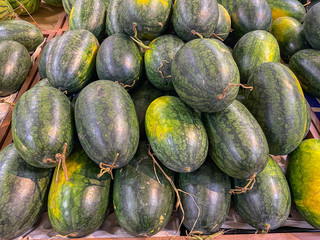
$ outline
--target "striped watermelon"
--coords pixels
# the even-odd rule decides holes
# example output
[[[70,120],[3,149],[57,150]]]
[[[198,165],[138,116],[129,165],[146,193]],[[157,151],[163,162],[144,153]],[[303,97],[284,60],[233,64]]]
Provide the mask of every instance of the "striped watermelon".
[[[11,14],[15,14],[13,12],[13,9],[9,2],[6,0],[0,0],[0,22],[11,18],[13,15]]]

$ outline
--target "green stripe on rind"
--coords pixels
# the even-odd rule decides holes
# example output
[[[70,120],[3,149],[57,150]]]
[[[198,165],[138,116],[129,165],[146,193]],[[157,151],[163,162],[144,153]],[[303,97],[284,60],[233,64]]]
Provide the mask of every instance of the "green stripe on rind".
[[[190,173],[179,174],[179,188],[195,197],[196,204],[191,196],[181,193],[181,202],[185,212],[184,226],[190,231],[198,217],[198,211],[197,204],[200,209],[200,215],[196,225],[193,230],[202,232],[204,234],[211,234],[219,230],[228,215],[231,201],[231,196],[229,192],[231,187],[230,178],[225,174],[209,159],[197,171]],[[182,216],[181,211],[180,213],[180,219]]]
[[[306,129],[307,119],[306,107],[304,95],[297,79],[291,70],[285,66],[279,63],[264,63],[255,69],[248,82],[248,86],[252,86],[253,90],[246,93],[245,105],[257,120],[264,132],[268,142],[270,154],[275,155],[284,155],[288,154],[298,147],[303,138]]]
[[[69,21],[70,30],[81,29],[87,30],[93,33],[97,39],[101,40],[105,34],[105,24],[106,10],[105,3],[101,0],[79,0],[74,3],[71,11]]]
[[[67,15],[70,15],[71,10],[74,4],[75,0],[62,0],[63,7]]]
[[[222,101],[217,99],[223,92],[230,83],[237,84],[240,82],[239,70],[230,52],[222,42],[214,39],[196,39],[187,43],[178,51],[173,60],[171,69],[173,77],[173,85],[180,98],[191,107],[202,112],[216,112],[225,109],[236,98],[239,87],[230,87]]]
[[[139,49],[135,43],[131,40],[129,36],[122,34],[114,34],[105,39],[102,43],[98,51],[96,61],[96,69],[99,79],[105,79],[113,81],[117,81],[126,85],[130,86],[139,82],[143,71],[143,57]]]
[[[304,30],[306,37],[312,48],[320,50],[320,18],[319,14],[320,10],[320,3],[318,3],[312,7],[308,12],[304,20]]]
[[[302,50],[293,55],[290,60],[289,65],[290,68],[295,74],[299,80],[302,87],[305,91],[314,96],[320,98],[320,51],[312,49],[305,49],[307,50]]]
[[[99,80],[90,84],[80,92],[75,105],[75,120],[79,139],[82,146],[90,158],[98,164],[102,162],[111,165],[115,159],[118,152],[119,154],[115,164],[117,168],[128,164],[133,157],[137,149],[139,141],[139,127],[136,113],[132,99],[125,89],[118,84],[107,80]]]
[[[12,14],[13,14],[13,9],[9,2],[6,0],[0,0],[0,22],[6,20],[10,18],[9,15]]]
[[[43,210],[44,209],[52,173],[52,171],[47,169],[42,169],[36,168],[26,163],[19,155],[13,144],[10,144],[0,152],[0,197],[0,239],[13,239],[26,232],[29,228],[33,226],[41,215]]]
[[[56,153],[62,153],[64,148],[64,144],[67,143],[66,158],[69,155],[73,147],[73,115],[70,100],[61,92],[53,87],[43,86],[41,87],[34,87],[23,94],[19,99],[14,107],[12,119],[12,133],[15,146],[24,160],[35,167],[44,168],[51,168],[57,166],[59,163],[46,163],[47,157],[54,161]]]
[[[105,219],[109,199],[110,181],[110,176],[107,174],[100,178],[96,177],[100,170],[100,169],[86,154],[82,149],[75,150],[66,161],[66,166],[68,170],[68,175],[69,181],[65,180],[64,173],[60,168],[59,174],[56,169],[50,189],[48,201],[48,211],[50,222],[56,232],[62,235],[67,235],[72,234],[72,237],[82,237],[97,231]],[[56,175],[58,174],[58,181],[56,181]]]
[[[180,0],[175,2],[175,6],[173,12],[172,20],[175,31],[179,37],[185,41],[189,41],[198,38],[198,36],[191,33],[192,29],[205,37],[210,37],[214,31],[217,25],[219,16],[219,12],[218,5],[216,0]]]
[[[169,91],[174,91],[174,87],[172,81],[171,67],[172,61],[175,55],[178,51],[184,44],[182,40],[177,37],[173,35],[164,35],[157,38],[148,45],[151,49],[146,51],[144,56],[145,64],[145,68],[148,79],[153,85],[159,89]]]
[[[29,52],[34,51],[37,47],[39,45],[43,42],[44,38],[39,28],[32,24],[28,22],[21,20],[5,20],[7,21],[0,22],[0,41],[7,40],[11,40],[16,41],[20,43],[26,47]]]
[[[18,91],[23,83],[27,77],[32,64],[30,56],[26,48],[21,44],[15,41],[0,41],[0,97],[8,96],[13,93]]]
[[[235,197],[235,202],[236,210],[247,223],[259,230],[266,230],[266,224],[270,224],[270,230],[279,228],[287,219],[290,211],[291,203],[291,197],[288,183],[281,169],[275,161],[269,156],[268,164],[260,174],[256,176],[256,182],[252,189],[243,194],[237,194]],[[245,180],[240,180],[234,179],[234,186],[245,186],[248,182]]]
[[[111,0],[110,3],[108,10],[107,8],[106,17],[106,32],[109,36],[118,33],[124,33],[126,32],[122,29],[120,19],[120,14],[121,10],[120,5],[123,0]]]
[[[177,97],[171,96],[162,96],[153,101],[148,108],[145,117],[145,128],[147,137],[152,149],[160,161],[168,168],[176,172],[191,172],[196,170],[202,165],[206,158],[208,150],[208,140],[206,131],[197,113],[190,108]]]
[[[240,73],[241,77],[241,83],[247,83],[248,80],[253,70],[261,64],[267,62],[280,62],[280,49],[277,40],[273,36],[273,35],[263,30],[257,30],[246,34],[238,41],[234,48],[232,53],[235,60],[239,68]]]
[[[8,0],[11,5],[14,9],[18,8],[17,10],[17,13],[20,15],[28,15],[28,14],[25,9],[23,9],[26,8],[28,10],[29,14],[32,14],[37,11],[40,5],[41,0],[19,0],[19,2],[15,0]],[[25,8],[19,8],[20,6],[20,3],[23,4],[24,7]]]
[[[289,16],[287,17],[292,17],[296,19],[300,22],[303,20],[306,14],[306,11],[303,5],[297,0],[267,0],[271,8],[272,14],[272,19],[273,21],[280,17]]]
[[[227,10],[230,15],[232,11],[235,4],[238,0],[217,0],[218,4],[220,4]]]
[[[73,31],[66,32],[56,43],[53,51],[51,51],[51,57],[48,59],[46,71],[48,80],[53,86],[69,93],[75,93],[83,88],[91,78],[95,63],[96,56],[99,46],[99,42],[92,33],[86,30],[71,30]]]
[[[243,104],[235,100],[233,103],[224,110],[220,112],[209,114],[205,114],[203,117],[203,121],[207,131],[209,139],[210,148],[209,152],[212,159],[222,171],[232,177],[242,179],[247,179],[263,170],[267,163],[269,151],[267,140],[261,128],[256,120]]]
[[[172,213],[175,197],[174,192],[170,184],[165,178],[158,168],[156,167],[157,176],[155,173],[153,162],[147,151],[147,142],[141,142],[136,155],[129,164],[121,169],[117,169],[115,173],[115,177],[113,195],[113,201],[115,213],[121,227],[133,236],[152,236],[164,228],[168,222]],[[175,174],[162,166],[168,176],[173,180]]]
[[[303,141],[295,151],[288,155],[288,162],[289,164],[287,174],[288,172],[288,179],[292,193],[293,200],[297,209],[300,214],[307,222],[313,226],[318,229],[320,228],[320,200],[318,195],[320,188],[319,189],[320,184],[318,176],[320,169],[319,161],[320,155],[320,139],[309,139],[304,141]]]
[[[218,4],[219,12],[219,16],[218,20],[217,25],[214,32],[218,37],[224,40],[227,38],[230,32],[231,28],[231,18],[228,12],[222,5]]]

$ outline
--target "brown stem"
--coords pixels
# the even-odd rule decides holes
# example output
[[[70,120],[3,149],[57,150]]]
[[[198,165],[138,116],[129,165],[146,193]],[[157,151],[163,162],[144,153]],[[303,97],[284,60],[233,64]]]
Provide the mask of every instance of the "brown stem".
[[[0,99],[0,103],[11,104],[9,105],[15,106],[15,103],[13,103],[3,100],[5,99]]]
[[[125,84],[118,82],[120,81],[116,81],[114,82],[120,85],[125,88],[125,89],[129,87],[130,88],[131,88],[135,85],[136,81],[135,79],[131,85],[123,85]]]
[[[224,99],[227,91],[230,87],[235,86],[241,86],[241,87],[246,89],[250,89],[251,92],[253,89],[253,87],[251,86],[246,86],[246,84],[238,84],[230,83],[224,90],[222,93],[223,94],[218,95],[217,99],[220,100]]]
[[[219,38],[218,34],[214,33],[210,36],[213,37],[215,37],[219,39],[220,41],[224,41],[220,36]]]
[[[70,233],[72,234],[62,235],[59,234],[48,239],[66,238],[71,237],[75,237],[79,234],[77,233]]]
[[[162,78],[165,79],[173,77],[171,76],[173,75],[164,76],[163,71],[162,73],[161,69],[164,65],[164,62],[168,64],[170,63],[166,60],[163,60],[161,63],[160,67],[158,69],[159,74],[160,73]]]
[[[44,38],[43,42],[40,44],[32,55],[31,58],[32,63],[34,66],[35,60],[38,56],[39,56],[42,51],[44,45],[46,41],[46,38]]]
[[[311,4],[311,0],[307,0],[307,3],[303,5],[305,7]]]
[[[147,50],[151,49],[151,48],[145,45],[138,37],[137,25],[134,21],[133,26],[134,36],[132,37],[131,35],[130,37],[133,41],[137,43],[142,49],[147,49]]]
[[[196,30],[191,30],[191,33],[194,35],[196,35],[202,39],[203,39],[203,37],[200,33],[195,31]]]
[[[161,183],[158,177],[158,176],[156,168],[155,162],[153,162],[153,166],[155,175],[159,184]]]
[[[14,0],[19,3],[20,7],[21,8],[22,8],[26,11],[29,16],[35,23],[40,30],[40,27],[36,21],[31,15],[30,13],[19,0]]]
[[[67,142],[66,144],[65,142],[63,152],[62,154],[58,153],[55,156],[55,160],[48,158],[43,161],[46,163],[58,163],[56,178],[57,183],[59,179],[59,172],[61,164],[62,164],[62,168],[65,176],[65,178],[68,182],[69,179],[68,178],[67,168],[65,160],[66,160],[65,158],[67,146]]]
[[[115,164],[119,156],[119,153],[117,153],[115,158],[112,164],[113,165],[111,165],[101,162],[99,166],[100,166],[101,169],[99,174],[96,176],[99,178],[101,178],[105,173],[109,173],[111,177],[111,179],[113,179],[113,175],[112,171],[115,166]]]
[[[250,190],[252,190],[253,187],[256,181],[256,174],[254,174],[254,175],[249,178],[251,179],[247,179],[248,183],[243,187],[240,187],[236,186],[236,189],[231,189],[229,192],[229,193],[234,194],[240,194],[245,193]]]

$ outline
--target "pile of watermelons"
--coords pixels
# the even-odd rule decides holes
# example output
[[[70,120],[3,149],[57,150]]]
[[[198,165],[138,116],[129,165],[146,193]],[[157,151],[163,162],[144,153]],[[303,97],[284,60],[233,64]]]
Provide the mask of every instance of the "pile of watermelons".
[[[47,209],[52,226],[61,235],[72,237],[85,236],[99,229],[105,218],[110,201],[121,227],[131,234],[138,236],[151,236],[162,230],[167,223],[177,202],[181,221],[190,234],[210,234],[219,230],[226,218],[232,199],[238,213],[251,225],[261,232],[267,232],[281,226],[288,217],[291,205],[291,197],[301,215],[315,228],[320,228],[320,163],[320,139],[303,140],[310,129],[310,111],[302,89],[316,97],[320,97],[320,3],[312,5],[294,0],[218,0],[135,0],[77,0],[63,2],[66,12],[70,14],[70,29],[61,36],[54,37],[44,48],[39,59],[39,72],[43,80],[22,95],[14,107],[12,119],[12,134],[14,143],[0,151],[0,239],[11,239],[25,233]],[[4,97],[19,90],[32,65],[29,54],[44,40],[41,31],[33,25],[19,20],[0,21],[0,96]],[[271,155],[288,155],[289,168],[286,177]]]

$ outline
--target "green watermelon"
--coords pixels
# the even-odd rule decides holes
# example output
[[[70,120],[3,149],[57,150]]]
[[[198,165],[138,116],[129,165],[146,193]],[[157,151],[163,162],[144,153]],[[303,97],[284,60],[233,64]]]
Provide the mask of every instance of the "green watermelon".
[[[174,87],[172,81],[171,67],[172,61],[175,55],[178,51],[184,44],[182,40],[177,37],[173,35],[163,35],[153,40],[149,45],[150,49],[146,51],[144,56],[145,66],[146,73],[149,80],[154,86],[161,90],[174,91]]]
[[[204,234],[210,234],[218,231],[226,219],[230,207],[231,199],[231,195],[228,193],[231,187],[230,178],[225,174],[209,159],[199,168],[199,169],[191,173],[183,173],[179,174],[179,189],[193,195],[194,199],[189,195],[181,193],[181,202],[185,212],[185,218],[183,223],[187,230],[191,230],[196,220],[198,222],[193,230],[202,232]],[[198,211],[197,204],[200,210],[200,213]],[[182,217],[181,210],[180,212],[180,218]],[[197,220],[198,214],[200,214],[198,220]]]
[[[46,77],[45,79],[41,79],[38,83],[34,85],[34,87],[45,86],[51,86],[52,88],[52,86]]]
[[[120,19],[120,14],[121,10],[120,5],[122,1],[123,0],[110,0],[110,4],[108,9],[107,7],[106,16],[106,32],[109,36],[118,33],[124,33],[126,32],[122,29]]]
[[[44,38],[39,28],[32,24],[28,22],[21,20],[5,20],[7,21],[0,22],[0,41],[7,40],[11,40],[16,41],[20,43],[26,47],[29,52],[34,51],[35,51],[38,46],[43,42]]]
[[[306,11],[303,5],[297,0],[267,0],[271,8],[272,14],[272,19],[273,21],[280,17],[284,17],[286,16],[291,17],[297,19],[300,23],[303,20],[306,14]]]
[[[304,138],[306,137],[310,130],[311,122],[311,111],[310,106],[307,100],[305,102],[306,106],[307,116],[307,120],[306,129],[304,136]]]
[[[22,95],[17,102],[14,108],[12,118],[12,134],[15,146],[23,159],[28,163],[39,168],[51,168],[56,166],[59,164],[57,163],[47,161],[50,159],[54,162],[56,153],[62,154],[66,143],[67,144],[66,155],[67,158],[73,147],[73,115],[70,100],[61,92],[53,87],[45,86],[41,87],[33,87]]]
[[[288,155],[288,179],[292,193],[293,201],[298,211],[303,218],[310,224],[316,228],[320,230],[320,198],[318,194],[320,187],[320,180],[318,176],[320,169],[319,161],[320,157],[320,139],[308,139],[303,141],[295,151]]]
[[[299,83],[293,72],[288,68],[282,64],[278,63],[263,63],[253,72],[248,82],[248,86],[252,86],[253,88],[252,92],[247,91],[246,94],[245,105],[257,120],[264,132],[268,142],[270,154],[275,155],[284,155],[288,154],[297,148],[302,140],[306,131],[307,117],[305,98]]]
[[[173,60],[171,69],[173,78],[173,84],[177,93],[181,99],[191,107],[202,112],[216,112],[225,109],[236,98],[239,88],[238,86],[234,86],[228,89],[224,98],[220,98],[227,87],[231,84],[239,84],[240,80],[238,68],[228,48],[220,41],[212,39],[196,39],[187,43],[178,51]]]
[[[264,170],[256,176],[256,183],[255,183],[252,190],[244,194],[239,194],[235,196],[235,204],[236,210],[246,222],[258,230],[271,230],[279,228],[287,219],[290,211],[291,203],[291,197],[288,183],[279,165],[274,161],[272,157],[269,157],[268,163]],[[235,186],[243,186],[247,184],[246,180],[241,180],[235,179],[234,182]]]
[[[18,42],[14,41],[8,41],[0,41],[0,97],[7,96],[18,91],[23,83],[27,77],[32,64],[30,56],[27,50],[23,45]]]
[[[63,5],[62,0],[44,0],[47,4],[57,7],[62,7]]]
[[[232,11],[235,4],[238,0],[217,0],[218,4],[220,4],[227,10],[230,15]]]
[[[228,36],[231,30],[231,18],[228,12],[222,5],[218,4],[219,11],[219,15],[218,22],[216,28],[214,32],[214,37],[215,37],[221,40],[225,40]]]
[[[130,163],[125,167],[116,170],[115,175],[113,194],[113,198],[114,210],[120,226],[131,235],[138,236],[152,236],[164,228],[169,221],[173,208],[175,196],[174,192],[169,182],[160,171],[159,169],[155,168],[152,160],[147,151],[146,142],[141,142],[139,145],[138,151]],[[165,168],[163,168],[167,175],[172,179],[174,178],[174,173]]]
[[[90,84],[82,90],[77,98],[75,106],[75,120],[78,136],[82,147],[91,159],[98,164],[103,163],[111,165],[115,162],[115,169],[128,164],[133,157],[137,149],[139,141],[139,126],[137,117],[133,102],[130,96],[124,88],[118,84],[114,82],[106,80],[99,80]]]
[[[8,19],[14,18],[14,12],[12,7],[8,1],[6,0],[0,0],[0,22]]]
[[[48,211],[50,222],[56,232],[62,235],[70,235],[73,237],[82,237],[90,234],[99,229],[105,219],[109,199],[110,181],[111,183],[110,176],[105,175],[101,178],[97,178],[97,172],[99,172],[99,167],[92,161],[89,158],[83,150],[79,148],[70,155],[66,162],[67,170],[69,179],[67,182],[63,175],[63,171],[58,172],[56,168],[53,180],[51,184],[48,201]],[[55,180],[58,174],[58,181]]]
[[[160,161],[168,168],[176,172],[191,172],[196,170],[202,165],[206,158],[208,150],[208,141],[207,134],[199,116],[196,113],[177,97],[173,96],[162,96],[153,101],[148,107],[145,118],[145,131],[152,149]]]
[[[280,62],[280,49],[277,40],[271,34],[266,31],[261,30],[257,30],[248,33],[241,38],[237,43],[234,48],[232,53],[235,60],[239,68],[242,83],[247,83],[250,76],[256,67],[263,63],[268,62]]]
[[[95,63],[96,54],[99,47],[99,42],[92,33],[86,30],[72,30],[67,32],[58,40],[54,46],[54,50],[50,52],[51,57],[48,60],[46,70],[48,80],[53,86],[69,93],[74,93],[82,89],[88,82],[91,78]]]
[[[320,50],[320,13],[319,15],[320,9],[320,2],[319,2],[310,9],[305,17],[304,22],[304,30],[306,37],[312,48]]]
[[[173,23],[174,29],[177,34],[182,40],[187,41],[198,38],[199,37],[191,32],[193,31],[197,32],[206,37],[210,37],[214,31],[217,25],[219,16],[219,11],[218,6],[216,0],[177,0],[174,6],[172,19]]]
[[[19,2],[16,0],[8,0],[11,5],[14,8],[12,9],[17,9],[16,12],[19,15],[27,15],[32,14],[37,11],[40,5],[41,0],[19,0]],[[18,7],[21,6],[22,3],[23,7],[21,8]]]
[[[26,232],[35,224],[43,212],[47,199],[48,187],[51,181],[52,171],[47,169],[42,169],[36,168],[26,163],[19,155],[13,144],[10,144],[0,152],[0,232],[0,239],[13,239]]]
[[[210,150],[209,151],[211,157],[220,169],[225,173],[232,177],[242,179],[247,179],[261,172],[267,164],[269,151],[267,140],[259,124],[243,104],[235,100],[235,101],[224,110],[216,113],[208,114],[203,114],[203,121],[207,131],[209,139]]]
[[[302,88],[308,93],[316,97],[320,98],[320,51],[312,49],[306,49],[298,52],[291,57],[289,64],[290,68],[295,74],[299,80]]]
[[[97,39],[101,40],[105,34],[105,21],[106,11],[105,4],[103,0],[77,0],[74,4],[71,11],[69,21],[70,30],[82,29],[87,30],[93,33]]]
[[[65,11],[67,15],[70,15],[70,13],[75,2],[75,0],[62,0],[62,4]]]

